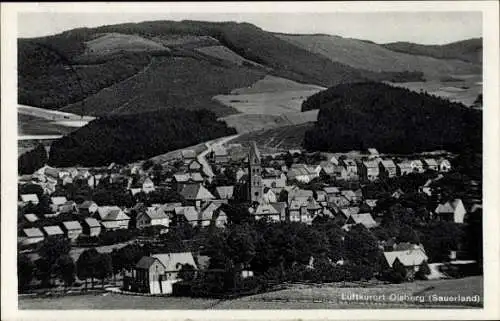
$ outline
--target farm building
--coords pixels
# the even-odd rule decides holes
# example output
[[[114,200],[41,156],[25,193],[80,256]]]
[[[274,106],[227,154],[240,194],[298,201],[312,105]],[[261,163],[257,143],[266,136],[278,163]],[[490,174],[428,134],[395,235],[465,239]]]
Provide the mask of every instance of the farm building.
[[[454,199],[456,200],[446,202],[446,203],[438,205],[435,210],[435,214],[440,220],[453,222],[458,223],[464,223],[464,219],[467,212],[461,199]]]

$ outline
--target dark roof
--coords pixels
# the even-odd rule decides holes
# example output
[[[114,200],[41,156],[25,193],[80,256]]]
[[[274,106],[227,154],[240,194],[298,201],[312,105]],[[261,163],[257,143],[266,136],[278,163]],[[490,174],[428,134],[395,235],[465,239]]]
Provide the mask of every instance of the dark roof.
[[[159,263],[163,265],[160,260],[154,257],[147,256],[143,256],[140,260],[136,265],[136,269],[149,269],[150,266],[156,261],[161,262]]]

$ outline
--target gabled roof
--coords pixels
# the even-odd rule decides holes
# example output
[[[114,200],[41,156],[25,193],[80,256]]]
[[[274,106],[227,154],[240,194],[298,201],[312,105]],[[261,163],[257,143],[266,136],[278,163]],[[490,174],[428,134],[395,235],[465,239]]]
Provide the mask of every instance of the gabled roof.
[[[78,221],[67,221],[62,223],[65,228],[65,229],[70,230],[78,230],[82,229],[82,227]]]
[[[421,160],[412,160],[411,163],[413,166],[422,167],[423,167],[423,164]]]
[[[370,213],[363,213],[359,214],[351,214],[348,220],[352,220],[355,224],[361,224],[367,228],[371,228],[376,226],[377,224],[373,218]]]
[[[367,199],[363,202],[365,202],[365,204],[372,208],[375,207],[378,201],[377,199]]]
[[[150,219],[163,219],[168,218],[168,215],[166,215],[162,207],[148,207],[145,213]]]
[[[154,262],[157,261],[161,264],[164,265],[159,259],[154,257],[148,256],[143,256],[136,265],[135,268],[138,269],[149,269]]]
[[[375,169],[378,168],[378,162],[374,161],[363,161],[364,166],[371,169]]]
[[[185,206],[176,208],[175,207],[175,211],[176,215],[184,215],[187,221],[196,221],[199,219],[198,214],[198,212],[194,206]]]
[[[166,212],[173,212],[176,210],[174,209],[182,206],[182,203],[180,202],[173,202],[171,203],[166,203],[162,205],[163,211]]]
[[[321,209],[321,207],[316,200],[313,199],[315,198],[310,198],[308,202],[306,208],[309,210],[316,210]]]
[[[95,227],[100,227],[100,223],[94,218],[85,218],[84,220],[86,223],[90,228]]]
[[[289,209],[292,210],[296,210],[300,209],[303,205],[303,202],[302,202],[298,200],[293,200],[290,202]]]
[[[60,227],[55,225],[51,226],[44,226],[43,228],[46,234],[49,235],[62,235],[64,234]]]
[[[425,164],[428,166],[430,166],[437,167],[438,165],[437,161],[434,159],[424,159]]]
[[[334,186],[330,187],[324,187],[323,190],[324,191],[328,194],[335,194],[340,192],[340,191],[337,187],[333,187]]]
[[[110,211],[107,216],[102,220],[107,221],[114,221],[129,220],[130,218],[129,216],[124,213],[121,209],[117,210],[115,209],[111,211]]]
[[[413,249],[415,250],[400,251],[396,251],[384,252],[384,255],[389,266],[392,267],[397,258],[404,266],[417,266],[422,264],[423,262],[428,260],[427,255],[420,249]]]
[[[95,202],[87,200],[88,201],[85,201],[78,205],[76,206],[80,209],[88,209],[94,204],[98,205]]]
[[[215,199],[215,198],[203,185],[199,184],[188,184],[190,185],[185,185],[180,192],[180,193],[184,198],[186,200],[202,200]]]
[[[252,213],[255,215],[274,215],[279,214],[275,207],[269,204],[261,204],[255,209],[252,208]]]
[[[344,159],[343,161],[346,166],[357,166],[355,161],[352,159]]]
[[[339,210],[345,215],[343,216],[350,217],[352,215],[360,213],[359,212],[359,207],[347,207]]]
[[[24,218],[29,222],[34,222],[39,220],[38,216],[32,213],[27,213],[29,214],[24,214]]]
[[[195,151],[190,149],[185,149],[187,150],[182,150],[181,153],[182,157],[185,158],[194,158],[196,157],[196,153]]]
[[[165,267],[166,271],[179,271],[181,267],[181,264],[189,264],[195,268],[193,269],[198,269],[191,252],[183,252],[179,253],[152,254],[152,258],[157,258]]]
[[[117,206],[99,206],[97,212],[101,220],[107,217],[107,215],[113,211],[120,211],[121,209]]]
[[[38,228],[25,228],[27,229],[23,229],[24,234],[28,237],[44,237],[44,235],[40,229]]]
[[[214,212],[215,212],[219,209],[222,204],[223,203],[217,202],[210,202],[205,208],[201,210],[201,220],[210,220],[213,218]]]
[[[411,170],[411,163],[407,161],[404,161],[397,164],[397,166],[401,169]]]
[[[175,180],[180,183],[192,181],[197,182],[202,182],[203,180],[203,178],[199,172],[195,172],[193,173],[178,173],[173,175]]]
[[[67,201],[66,197],[62,196],[57,196],[59,197],[51,197],[51,200],[52,204],[57,205],[61,205],[67,202]]]
[[[345,196],[347,198],[354,198],[356,197],[356,193],[354,191],[350,190],[342,190],[341,193],[341,195]]]
[[[38,203],[39,201],[38,196],[35,194],[23,194],[19,197],[21,197],[22,202],[27,202]]]
[[[379,151],[378,153],[377,149],[373,148],[368,148],[368,152],[372,155],[379,155]]]
[[[385,159],[380,162],[384,168],[395,168],[396,166],[393,160],[389,159]]]
[[[447,202],[443,204],[440,204],[436,207],[435,212],[438,213],[454,213],[454,209],[451,203],[449,202]]]
[[[215,188],[217,194],[220,199],[229,199],[233,197],[234,190],[234,186],[218,186]]]

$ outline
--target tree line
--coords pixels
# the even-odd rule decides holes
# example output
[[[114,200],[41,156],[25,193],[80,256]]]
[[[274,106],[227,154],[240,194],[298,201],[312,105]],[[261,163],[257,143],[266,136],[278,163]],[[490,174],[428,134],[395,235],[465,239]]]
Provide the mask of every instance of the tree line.
[[[207,110],[190,111],[181,109],[171,109],[160,111],[129,115],[113,116],[106,116],[95,120],[76,131],[56,141],[52,145],[49,157],[49,165],[60,167],[77,165],[90,166],[100,166],[114,162],[122,164],[164,153],[223,136],[235,134],[235,130],[226,126],[224,122],[217,121],[215,114]]]
[[[480,153],[482,149],[482,112],[426,93],[416,93],[406,89],[393,87],[382,83],[364,83],[344,84],[329,88],[314,95],[305,100],[302,106],[302,111],[319,109],[318,120],[313,128],[305,133],[304,146],[309,150],[332,151],[364,150],[370,147],[376,147],[379,151],[393,153],[411,153],[424,151],[441,150],[459,152],[469,149]]]

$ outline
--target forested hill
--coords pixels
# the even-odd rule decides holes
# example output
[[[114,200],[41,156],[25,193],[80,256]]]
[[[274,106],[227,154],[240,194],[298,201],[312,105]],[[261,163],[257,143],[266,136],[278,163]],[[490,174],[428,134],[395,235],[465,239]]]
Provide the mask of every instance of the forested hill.
[[[217,121],[215,114],[207,110],[189,111],[182,109],[144,113],[137,115],[106,116],[95,120],[76,131],[54,142],[50,150],[49,165],[61,167],[78,165],[87,166],[97,166],[106,165],[112,162],[121,163],[127,163],[196,144],[202,141],[206,141],[223,136],[232,135],[236,133],[233,128],[228,128],[225,123]]]
[[[346,151],[374,147],[383,152],[407,153],[445,149],[458,152],[468,149],[481,153],[482,147],[482,112],[468,108],[460,104],[423,93],[416,93],[406,89],[393,87],[385,84],[368,82],[370,83],[345,84],[339,85],[313,95],[303,103],[303,110],[320,109],[317,122],[313,128],[306,133],[304,143],[306,148],[310,150],[335,151]]]
[[[406,42],[397,42],[384,44],[380,45],[392,51],[415,55],[419,55],[432,57],[440,59],[456,59],[479,64],[482,62],[483,42],[483,38],[474,38],[442,45],[424,45]]]
[[[322,56],[309,52],[251,24],[228,22],[221,23],[194,21],[155,21],[114,25],[92,28],[75,29],[53,36],[18,40],[18,69],[19,103],[49,109],[62,109],[73,113],[100,116],[112,113],[124,114],[179,107],[193,109],[210,108],[222,116],[236,111],[218,104],[211,99],[214,95],[227,93],[233,89],[249,86],[267,74],[271,74],[304,83],[316,84],[327,87],[347,82],[373,80],[417,80],[422,77],[420,72],[374,72],[332,61]]]

